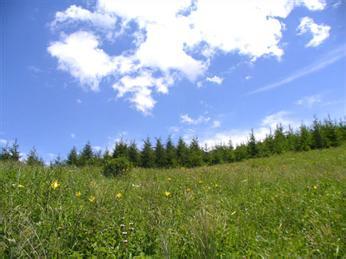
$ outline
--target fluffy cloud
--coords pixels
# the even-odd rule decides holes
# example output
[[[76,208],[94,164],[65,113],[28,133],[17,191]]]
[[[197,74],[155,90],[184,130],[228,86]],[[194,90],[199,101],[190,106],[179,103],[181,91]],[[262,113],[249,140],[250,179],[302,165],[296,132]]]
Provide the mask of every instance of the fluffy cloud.
[[[315,23],[313,19],[309,17],[304,17],[303,19],[302,17],[300,24],[297,29],[298,31],[298,35],[301,35],[307,33],[311,33],[312,35],[312,39],[304,46],[309,47],[316,47],[320,45],[329,37],[331,28],[330,26],[321,24],[320,25]]]
[[[52,24],[55,28],[59,28],[58,24],[68,24],[73,23],[94,25],[103,29],[102,34],[96,29],[88,32],[81,30],[63,37],[58,41],[50,43],[48,50],[50,54],[58,60],[59,69],[66,71],[79,80],[83,85],[88,86],[93,90],[98,90],[101,80],[106,77],[111,77],[113,87],[117,93],[118,97],[127,97],[137,110],[147,114],[154,108],[156,102],[152,96],[156,93],[167,93],[169,86],[173,85],[175,81],[184,77],[193,82],[204,76],[215,53],[237,53],[247,57],[253,61],[264,56],[272,56],[279,59],[284,53],[280,43],[282,32],[285,27],[284,20],[296,6],[304,6],[313,11],[325,9],[325,0],[266,0],[265,2],[258,0],[231,1],[225,0],[177,0],[163,1],[149,0],[145,1],[139,0],[120,1],[116,0],[98,0],[93,11],[73,5],[61,12],[57,12]],[[135,44],[134,48],[115,56],[108,55],[102,48],[102,40],[112,38],[111,43],[116,47],[117,42],[123,35],[132,37]],[[219,84],[222,83],[222,78],[213,77],[206,80]]]
[[[62,12],[58,12],[55,14],[55,18],[50,27],[54,28],[60,24],[76,22],[87,22],[98,27],[109,29],[114,29],[117,19],[106,12],[92,12],[76,5],[69,6],[69,8]]]
[[[98,90],[101,79],[115,71],[116,66],[111,58],[103,50],[99,48],[99,42],[97,37],[93,33],[82,31],[78,31],[64,38],[60,41],[51,43],[47,51],[54,57],[58,58],[59,70],[68,71],[72,76],[80,80],[81,84],[90,86],[91,89],[95,91]]]

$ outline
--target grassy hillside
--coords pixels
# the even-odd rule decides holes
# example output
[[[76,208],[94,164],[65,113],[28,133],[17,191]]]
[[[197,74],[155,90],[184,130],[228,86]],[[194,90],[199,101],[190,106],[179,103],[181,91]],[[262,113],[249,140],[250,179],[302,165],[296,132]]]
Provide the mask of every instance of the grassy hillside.
[[[267,256],[271,255],[298,256],[324,255],[329,257],[345,255],[346,222],[345,217],[346,165],[346,145],[335,149],[299,153],[291,153],[264,159],[256,159],[234,164],[192,169],[157,170],[136,169],[126,176],[114,179],[109,179],[102,176],[99,168],[64,168],[48,169],[10,164],[0,164],[0,224],[0,257],[7,256],[46,256],[87,255],[127,257],[135,256],[205,258],[237,256]]]

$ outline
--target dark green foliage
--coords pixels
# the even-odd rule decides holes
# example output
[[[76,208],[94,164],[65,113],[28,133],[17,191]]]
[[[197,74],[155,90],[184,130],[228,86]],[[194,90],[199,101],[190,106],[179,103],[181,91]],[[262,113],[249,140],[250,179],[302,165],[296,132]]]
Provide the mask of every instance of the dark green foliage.
[[[10,148],[8,145],[2,148],[2,150],[0,154],[0,160],[5,161],[12,161],[16,162],[20,160],[20,157],[19,146],[17,142],[17,140],[15,140]]]
[[[308,128],[304,125],[301,125],[299,133],[298,138],[296,149],[298,151],[307,151],[311,149],[312,143],[312,138],[311,133]]]
[[[69,153],[67,157],[67,161],[65,162],[69,165],[78,166],[79,164],[79,160],[77,151],[76,147],[73,147]]]
[[[127,158],[123,157],[118,157],[120,158],[114,158],[105,162],[105,164],[102,171],[103,175],[107,177],[113,177],[123,175],[128,172],[132,169],[132,165]]]
[[[87,143],[83,148],[79,157],[79,162],[81,166],[83,166],[90,165],[94,163],[94,154],[90,142],[87,142]]]
[[[127,159],[128,155],[128,147],[126,143],[127,142],[125,142],[121,139],[118,143],[117,141],[113,154],[113,158],[126,157]]]
[[[274,144],[273,148],[274,148],[273,152],[277,154],[280,154],[286,151],[287,151],[287,146],[286,139],[282,125],[277,125],[277,126],[274,132],[274,140],[273,144]]]
[[[159,137],[156,141],[155,150],[155,163],[156,167],[161,168],[166,167],[166,152],[164,147],[162,143],[160,138]]]
[[[153,168],[155,165],[155,155],[151,142],[149,138],[147,138],[144,142],[143,151],[142,149],[141,156],[141,166],[145,168]]]
[[[250,137],[247,147],[248,147],[248,151],[249,157],[253,158],[258,156],[259,151],[257,145],[253,130],[252,128],[250,135]]]
[[[167,168],[173,168],[177,166],[177,154],[176,149],[171,138],[172,137],[169,137],[166,143],[166,163],[165,163]]]
[[[199,145],[198,138],[193,138],[190,144],[188,155],[187,166],[190,167],[195,167],[203,165],[203,151],[200,147]]]
[[[30,166],[43,166],[44,164],[43,160],[39,157],[37,152],[34,146],[33,149],[30,151],[26,160],[26,164]]]
[[[132,142],[128,148],[128,158],[130,162],[131,162],[133,166],[138,167],[136,166],[140,166],[140,154],[135,142]]]
[[[188,166],[189,152],[189,150],[184,140],[180,137],[178,141],[177,148],[177,160],[179,165],[182,166]]]

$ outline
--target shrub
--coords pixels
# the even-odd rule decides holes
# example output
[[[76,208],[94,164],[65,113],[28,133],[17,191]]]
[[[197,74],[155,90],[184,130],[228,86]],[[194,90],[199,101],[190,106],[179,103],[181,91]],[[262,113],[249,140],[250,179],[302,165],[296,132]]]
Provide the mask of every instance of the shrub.
[[[132,165],[127,158],[123,157],[118,157],[120,158],[109,159],[111,160],[106,161],[104,166],[103,169],[103,175],[105,175],[107,177],[113,177],[117,176],[122,175],[128,172],[132,169]]]

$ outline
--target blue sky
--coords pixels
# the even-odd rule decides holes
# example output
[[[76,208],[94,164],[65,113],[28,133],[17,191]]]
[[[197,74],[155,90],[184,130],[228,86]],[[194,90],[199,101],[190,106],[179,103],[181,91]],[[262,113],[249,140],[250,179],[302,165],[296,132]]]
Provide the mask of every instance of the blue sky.
[[[50,1],[36,0],[1,0],[0,5],[1,25],[1,80],[0,141],[2,146],[17,138],[24,155],[34,146],[46,161],[59,154],[64,156],[74,144],[79,149],[89,140],[96,149],[110,148],[117,139],[135,140],[139,143],[146,137],[182,136],[187,140],[196,135],[203,144],[212,145],[232,139],[236,144],[246,140],[250,129],[254,129],[258,139],[263,138],[276,123],[297,127],[302,122],[310,122],[314,115],[323,118],[330,114],[332,118],[341,119],[346,115],[346,5],[345,1],[301,0],[250,1],[202,0],[173,0],[169,1],[141,0]]]

